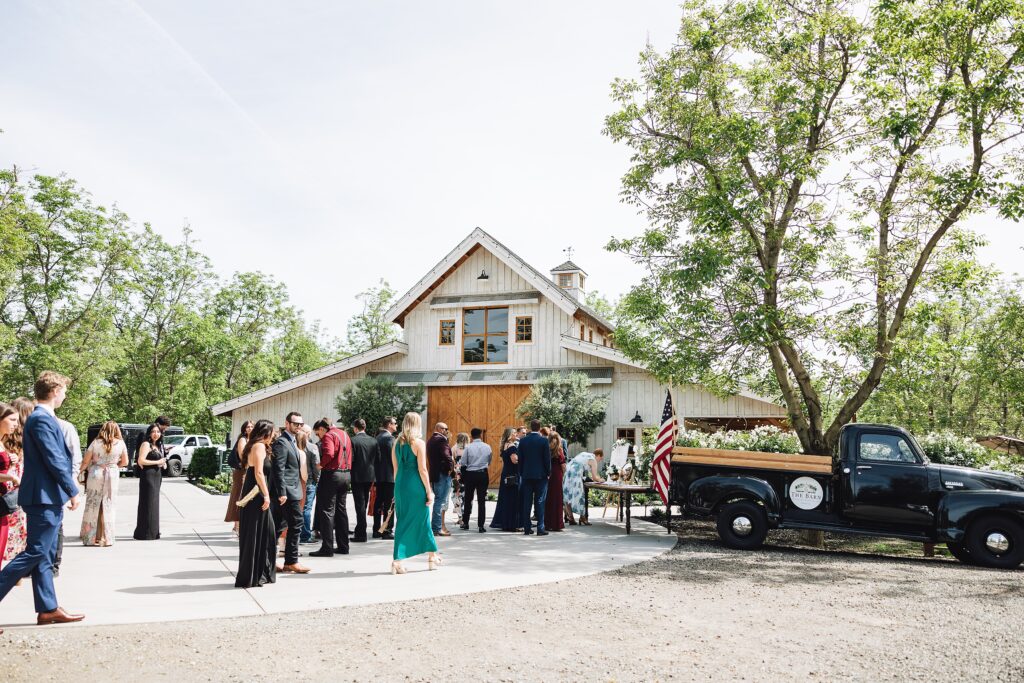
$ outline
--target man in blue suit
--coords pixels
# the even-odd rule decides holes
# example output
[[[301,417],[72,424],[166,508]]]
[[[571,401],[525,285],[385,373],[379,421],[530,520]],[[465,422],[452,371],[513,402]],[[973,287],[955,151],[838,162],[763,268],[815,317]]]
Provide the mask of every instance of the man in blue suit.
[[[33,387],[37,406],[26,422],[23,437],[24,471],[19,489],[19,503],[25,512],[27,524],[27,548],[7,564],[0,573],[0,601],[23,576],[31,576],[38,625],[81,621],[85,616],[66,613],[59,605],[54,591],[52,565],[55,557],[58,532],[62,524],[64,504],[74,511],[78,506],[78,488],[71,475],[72,455],[65,442],[62,431],[54,412],[63,403],[70,379],[51,371],[44,371]]]
[[[549,477],[551,472],[551,455],[548,440],[538,432],[542,423],[535,418],[530,424],[530,433],[520,439],[518,449],[518,464],[521,477],[520,491],[521,499],[521,515],[525,535],[533,535],[530,506],[534,506],[537,522],[537,536],[547,536],[544,520],[544,510]]]

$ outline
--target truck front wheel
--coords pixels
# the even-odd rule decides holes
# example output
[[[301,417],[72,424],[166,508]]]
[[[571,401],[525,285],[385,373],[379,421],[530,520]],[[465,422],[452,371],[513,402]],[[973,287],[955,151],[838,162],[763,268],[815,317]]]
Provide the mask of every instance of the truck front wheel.
[[[183,466],[180,459],[176,458],[172,458],[168,461],[166,470],[164,472],[164,476],[169,477],[180,477],[183,471]]]
[[[1024,526],[1012,519],[996,515],[983,516],[971,524],[966,535],[966,547],[973,561],[983,566],[1008,569],[1017,567],[1024,559]]]
[[[767,518],[761,507],[750,501],[745,500],[726,504],[719,512],[717,518],[717,529],[722,542],[730,548],[749,550],[757,549],[763,545],[768,529]]]

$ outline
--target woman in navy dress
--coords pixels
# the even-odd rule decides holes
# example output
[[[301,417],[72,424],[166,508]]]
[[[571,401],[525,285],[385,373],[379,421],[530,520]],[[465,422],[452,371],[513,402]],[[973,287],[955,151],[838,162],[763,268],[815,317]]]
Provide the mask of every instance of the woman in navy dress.
[[[502,469],[496,509],[489,527],[511,532],[518,531],[520,526],[519,481],[517,458],[517,431],[513,428],[506,428],[502,437]]]

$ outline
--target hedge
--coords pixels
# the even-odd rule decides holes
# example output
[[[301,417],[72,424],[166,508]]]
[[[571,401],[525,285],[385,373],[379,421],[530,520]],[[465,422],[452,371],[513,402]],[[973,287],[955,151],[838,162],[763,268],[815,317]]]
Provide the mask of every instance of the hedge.
[[[220,455],[218,449],[214,447],[195,448],[187,473],[189,480],[196,480],[205,478],[212,479],[216,477],[220,472],[221,466]]]

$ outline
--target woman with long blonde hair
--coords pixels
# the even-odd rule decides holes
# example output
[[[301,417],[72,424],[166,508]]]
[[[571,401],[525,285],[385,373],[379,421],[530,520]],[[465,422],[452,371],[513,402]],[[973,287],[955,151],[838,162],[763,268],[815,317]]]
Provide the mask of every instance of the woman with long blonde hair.
[[[430,523],[434,496],[428,475],[425,444],[422,438],[421,418],[418,413],[410,412],[404,416],[401,433],[395,441],[392,452],[392,463],[395,476],[395,514],[396,518],[393,558],[391,569],[392,574],[406,574],[401,560],[423,553],[428,553],[428,569],[437,569],[441,562]]]
[[[97,436],[86,450],[81,466],[80,473],[86,473],[86,500],[80,532],[83,545],[112,546],[115,540],[115,519],[116,501],[119,479],[119,469],[126,466],[128,462],[128,452],[119,427],[115,421],[111,420],[103,424]]]

